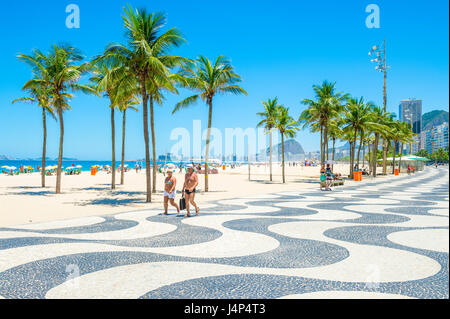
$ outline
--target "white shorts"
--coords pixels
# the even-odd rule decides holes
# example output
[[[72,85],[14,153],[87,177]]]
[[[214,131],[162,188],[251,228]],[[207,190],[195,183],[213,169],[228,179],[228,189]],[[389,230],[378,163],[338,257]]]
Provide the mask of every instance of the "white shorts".
[[[165,191],[164,192],[164,197],[168,197],[170,199],[175,199],[175,191],[171,192],[172,193],[169,193]]]

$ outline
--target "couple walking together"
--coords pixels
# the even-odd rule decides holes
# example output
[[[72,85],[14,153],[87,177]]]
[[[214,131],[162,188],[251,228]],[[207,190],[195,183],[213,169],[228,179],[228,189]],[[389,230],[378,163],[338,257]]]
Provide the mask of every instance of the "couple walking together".
[[[183,185],[182,194],[185,199],[186,207],[186,213],[185,217],[190,217],[190,205],[194,206],[197,216],[199,213],[199,209],[197,205],[194,200],[195,198],[196,188],[198,184],[198,177],[194,170],[193,165],[187,165],[187,172],[185,175],[185,180]],[[180,213],[180,208],[176,202],[175,204],[176,184],[176,179],[173,175],[173,171],[169,170],[165,179],[164,192],[164,215],[168,215],[168,205],[169,203],[176,208],[178,213]]]

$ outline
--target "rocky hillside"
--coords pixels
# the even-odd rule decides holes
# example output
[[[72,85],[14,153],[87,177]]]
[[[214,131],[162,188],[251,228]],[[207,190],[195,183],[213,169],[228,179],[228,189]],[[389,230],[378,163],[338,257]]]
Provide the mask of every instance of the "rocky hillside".
[[[423,130],[427,130],[433,127],[441,124],[445,122],[449,122],[449,112],[441,110],[436,110],[423,114],[422,119],[422,128]]]

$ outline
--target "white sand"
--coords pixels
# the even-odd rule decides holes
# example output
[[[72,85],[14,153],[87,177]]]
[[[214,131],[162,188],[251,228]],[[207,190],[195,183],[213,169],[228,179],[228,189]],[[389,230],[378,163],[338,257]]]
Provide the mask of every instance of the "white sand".
[[[145,203],[145,171],[136,174],[135,170],[125,173],[125,185],[116,185],[116,190],[110,190],[111,175],[101,172],[92,177],[89,172],[84,172],[80,175],[62,176],[62,194],[55,194],[56,176],[46,177],[46,188],[40,187],[41,179],[39,173],[22,174],[15,176],[0,175],[0,227],[68,219],[78,217],[102,215],[151,208],[162,209],[163,198],[162,193],[164,175],[157,174],[157,193],[152,195],[152,203]],[[248,181],[248,166],[243,166],[233,169],[220,170],[218,175],[209,175],[209,193],[204,193],[204,175],[199,175],[199,185],[196,200],[200,208],[209,201],[247,196],[306,189],[317,190],[318,186],[319,167],[286,166],[286,184],[281,184],[281,168],[279,164],[274,164],[273,173],[273,182],[269,182],[269,168],[263,165],[251,167],[251,181]],[[348,175],[348,165],[336,164],[333,171]],[[174,173],[177,180],[177,191],[181,190],[184,179],[184,174]],[[120,182],[120,174],[116,174],[116,181]],[[177,194],[176,202],[181,195]],[[351,180],[347,183],[356,183]],[[175,209],[169,206],[170,211]]]

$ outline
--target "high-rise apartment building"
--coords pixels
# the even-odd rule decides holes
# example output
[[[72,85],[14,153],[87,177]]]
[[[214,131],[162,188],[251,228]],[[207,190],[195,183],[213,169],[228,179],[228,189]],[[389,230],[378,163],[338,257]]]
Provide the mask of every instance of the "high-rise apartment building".
[[[418,136],[414,138],[414,142],[409,145],[404,145],[402,152],[404,153],[417,152],[420,148],[420,143],[421,141],[420,136],[422,129],[422,100],[412,99],[405,99],[400,101],[399,108],[399,120],[403,122],[407,122],[411,128],[414,133],[418,134]]]
[[[449,122],[445,122],[442,124],[434,127],[428,130],[421,132],[420,137],[421,142],[420,145],[420,149],[425,149],[431,154],[435,152],[440,148],[445,149],[449,144]]]
[[[399,120],[407,123],[412,124],[412,131],[419,135],[422,130],[422,100],[412,99],[405,99],[400,101],[399,110]]]

